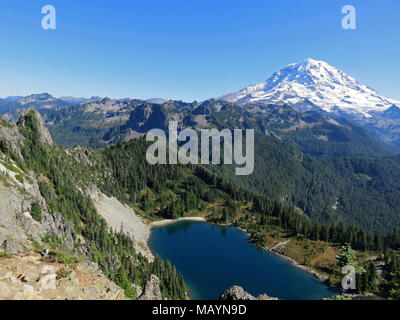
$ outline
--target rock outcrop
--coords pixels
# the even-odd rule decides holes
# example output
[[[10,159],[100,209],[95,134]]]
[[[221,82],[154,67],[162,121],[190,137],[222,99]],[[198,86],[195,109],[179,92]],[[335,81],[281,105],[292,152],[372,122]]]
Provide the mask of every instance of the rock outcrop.
[[[26,178],[23,184],[19,183],[12,175],[12,172],[7,171],[3,177],[8,179],[4,182],[0,181],[0,252],[3,251],[14,254],[21,253],[27,250],[35,249],[32,243],[32,239],[41,246],[46,246],[41,240],[47,235],[49,236],[54,235],[63,240],[63,244],[69,248],[73,248],[75,243],[73,224],[64,219],[59,213],[53,212],[48,212],[45,201],[41,195],[34,174]],[[42,212],[42,218],[39,222],[33,218],[31,214],[32,210],[32,205],[35,200],[40,205]],[[11,167],[12,163],[8,162],[7,167]]]
[[[138,300],[162,300],[162,297],[160,289],[160,281],[158,277],[154,275],[151,275],[150,279],[146,284],[144,291],[140,297],[139,296]]]
[[[21,134],[19,132],[18,127],[6,121],[1,117],[0,118],[0,139],[7,143],[13,153],[18,157],[22,159],[22,156],[20,146],[21,146],[23,142],[23,138]]]
[[[37,128],[38,126],[39,139],[41,143],[53,145],[53,141],[51,136],[47,128],[44,124],[43,118],[42,117],[39,112],[38,112],[33,109],[31,109],[28,113],[22,114],[21,114],[20,118],[17,123],[18,128],[19,127],[24,127],[26,126],[26,122],[29,116],[33,115],[36,120]]]
[[[253,296],[244,290],[242,287],[238,286],[233,286],[227,290],[220,296],[219,300],[231,301],[236,300],[243,300],[241,301],[250,300],[279,300],[276,298],[272,298],[265,294],[261,295],[257,298]]]
[[[119,300],[124,299],[124,293],[122,289],[107,279],[99,269],[96,264],[84,262],[77,263],[73,265],[67,265],[44,258],[37,254],[25,254],[27,255],[13,256],[3,255],[0,259],[0,300]]]
[[[25,129],[36,130],[39,139],[43,144],[52,145],[53,141],[48,130],[44,125],[42,117],[37,111],[32,110],[21,116],[16,126],[0,119],[0,141],[3,146],[0,150],[0,251],[15,254],[34,249],[33,241],[43,247],[47,247],[42,241],[45,236],[55,236],[63,241],[63,246],[67,249],[74,249],[76,242],[73,223],[63,218],[60,213],[48,211],[45,199],[43,198],[38,185],[38,179],[32,171],[23,170],[18,162],[24,161],[21,151],[25,139],[23,135]],[[40,217],[33,217],[32,210],[34,204],[39,207],[41,212]],[[79,252],[85,256],[85,252]],[[8,154],[11,150],[12,155]]]

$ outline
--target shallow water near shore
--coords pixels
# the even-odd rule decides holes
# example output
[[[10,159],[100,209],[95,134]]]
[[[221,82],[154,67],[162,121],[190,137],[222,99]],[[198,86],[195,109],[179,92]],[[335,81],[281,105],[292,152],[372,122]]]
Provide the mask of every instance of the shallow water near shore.
[[[215,300],[227,289],[233,285],[240,285],[248,292],[256,296],[264,293],[272,297],[276,297],[280,299],[299,300],[319,300],[339,293],[335,290],[330,289],[313,276],[291,264],[287,261],[265,250],[259,248],[250,243],[248,235],[244,232],[232,227],[212,225],[207,223],[188,221],[183,221],[154,228],[149,241],[149,245],[153,253],[158,255],[163,259],[168,259],[183,276],[188,287],[191,298],[197,300],[209,299]]]

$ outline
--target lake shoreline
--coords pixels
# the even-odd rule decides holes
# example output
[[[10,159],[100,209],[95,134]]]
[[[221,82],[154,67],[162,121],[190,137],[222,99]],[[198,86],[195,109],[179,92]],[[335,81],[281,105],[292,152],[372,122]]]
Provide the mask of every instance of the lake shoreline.
[[[298,268],[312,275],[316,278],[321,282],[325,284],[328,279],[328,276],[323,275],[319,273],[315,270],[309,267],[300,264],[294,259],[282,254],[267,248],[263,248],[263,249],[268,251],[273,254],[287,261],[293,266]]]
[[[149,250],[151,253],[151,250],[149,244],[150,239],[152,230],[155,228],[172,224],[184,221],[205,222],[207,223],[207,220],[203,217],[181,217],[183,218],[173,219],[168,219],[157,221],[152,222],[148,224],[149,230],[149,236],[147,237],[146,246]],[[186,300],[192,300],[191,295],[190,297],[190,293],[188,290],[185,292]]]
[[[249,238],[249,242],[250,242],[256,245],[260,248],[269,252],[289,262],[293,266],[298,268],[312,275],[324,284],[328,280],[328,276],[323,275],[319,273],[315,270],[309,267],[302,265],[294,259],[273,250],[273,248],[263,247],[256,244],[253,240],[250,233],[246,229],[239,227],[234,224],[230,223],[219,223],[208,221],[203,217],[182,217],[184,218],[173,219],[169,219],[158,221],[153,222],[149,224],[150,231],[154,228],[171,224],[179,222],[186,221],[204,222],[212,225],[212,224],[220,226],[233,227],[240,231],[245,233]]]
[[[290,257],[275,251],[274,248],[278,248],[282,243],[278,243],[277,245],[270,247],[264,247],[260,246],[254,242],[252,238],[250,233],[245,229],[234,224],[220,223],[209,221],[203,217],[182,217],[184,218],[162,220],[153,222],[148,225],[150,230],[150,234],[153,229],[158,227],[176,223],[184,221],[203,222],[212,225],[222,226],[229,227],[233,227],[240,231],[245,233],[249,237],[248,241],[255,245],[263,250],[267,251],[280,258],[285,260],[293,266],[315,277],[319,281],[324,284],[328,287],[327,281],[329,277],[321,274],[317,271],[310,267],[301,264],[297,261]],[[380,297],[379,295],[368,293],[364,294],[342,294],[350,298],[376,297]],[[187,293],[187,299],[191,300],[189,292]],[[147,242],[147,246],[150,239],[151,234]]]
[[[249,240],[250,242],[263,250],[267,251],[289,262],[292,266],[296,267],[313,276],[322,283],[329,287],[326,281],[330,278],[328,276],[320,274],[319,272],[310,267],[301,264],[294,259],[290,257],[275,251],[274,248],[279,248],[282,244],[286,245],[291,239],[287,241],[281,242],[271,247],[264,247],[259,245],[254,242],[252,238],[250,233],[245,229],[241,227],[239,227],[234,224],[221,224],[213,222],[207,222],[209,223],[222,226],[231,226],[245,233],[249,236]],[[343,295],[352,299],[363,298],[370,298],[374,297],[385,298],[373,293],[355,294],[343,293]],[[336,287],[330,287],[333,289]]]
[[[209,222],[209,223],[222,226],[231,226],[245,233],[249,236],[249,242],[250,242],[255,245],[262,249],[271,253],[287,261],[293,266],[298,268],[312,275],[316,278],[321,282],[325,284],[328,279],[328,276],[323,275],[319,273],[315,270],[310,267],[305,266],[300,264],[299,262],[292,258],[277,252],[273,250],[277,245],[271,248],[260,246],[254,242],[252,237],[251,236],[251,235],[246,229],[239,227],[234,224],[222,224],[211,222]]]
[[[204,222],[207,222],[207,220],[203,217],[181,217],[183,218],[173,219],[167,219],[153,222],[149,224],[150,230],[150,231],[154,228],[171,224],[184,221]]]
[[[320,300],[324,297],[330,297],[332,294],[324,283],[311,277],[309,273],[298,271],[292,267],[298,264],[286,263],[281,260],[282,258],[286,260],[286,257],[279,256],[274,258],[275,254],[269,255],[259,254],[261,253],[255,244],[248,240],[251,238],[248,232],[244,229],[231,224],[218,225],[217,223],[209,222],[204,218],[200,219],[195,219],[191,218],[182,220],[184,221],[195,221],[193,224],[194,232],[192,236],[190,232],[186,232],[191,224],[190,222],[185,223],[180,220],[176,220],[158,221],[158,223],[152,224],[153,230],[152,236],[149,243],[154,251],[154,253],[158,252],[163,255],[164,259],[170,256],[172,260],[178,256],[178,260],[185,275],[190,275],[191,270],[193,270],[191,262],[186,262],[185,257],[181,254],[190,252],[192,245],[191,240],[196,247],[201,241],[201,237],[210,234],[210,238],[206,242],[209,246],[213,238],[216,242],[221,237],[233,237],[227,244],[226,240],[221,239],[221,246],[217,245],[209,248],[205,247],[201,249],[195,259],[199,256],[202,257],[201,261],[206,261],[206,265],[211,262],[206,257],[214,257],[215,251],[218,251],[218,247],[224,248],[224,246],[234,244],[243,249],[244,255],[250,262],[254,257],[258,257],[253,261],[259,261],[255,265],[254,269],[255,273],[253,277],[250,272],[247,277],[249,278],[249,290],[254,290],[253,286],[257,283],[256,279],[264,279],[266,269],[267,270],[276,270],[279,274],[286,275],[287,272],[289,278],[293,277],[294,282],[299,280],[299,283],[308,283],[304,292],[305,299],[310,299],[311,296],[309,292],[318,292]],[[273,295],[270,292],[269,295],[273,296],[278,296],[282,295],[281,299],[301,299],[302,294],[298,293],[291,293],[284,291],[287,289],[280,289],[279,280],[275,278],[276,279],[266,281],[272,286],[270,289],[278,292]],[[237,284],[235,280],[243,281],[246,277],[243,278],[242,273],[234,274],[237,270],[233,267],[233,270],[228,282],[232,284]],[[211,292],[215,294],[214,290],[214,285],[210,284],[208,290],[204,283],[204,279],[200,277],[201,281],[200,289],[203,285],[203,291],[201,294],[205,296]],[[232,258],[224,259],[216,258],[217,261],[225,261],[225,263],[233,263],[232,266],[236,266],[236,260],[239,258]],[[194,299],[189,290],[187,297],[189,299]],[[178,230],[184,232],[178,236],[175,231]],[[177,222],[183,222],[174,226],[167,226]],[[249,265],[249,270],[254,270],[251,263]],[[237,264],[239,267],[243,262],[241,259]],[[183,239],[189,239],[181,244],[179,243]],[[224,256],[224,254],[218,254],[216,257]],[[274,268],[282,268],[282,271],[279,270]],[[229,230],[224,228],[229,226],[230,232]],[[196,298],[198,293],[196,290],[195,294]],[[173,239],[170,244],[169,238]],[[167,231],[171,228],[171,233]],[[214,234],[218,235],[214,239]],[[218,265],[223,266],[223,262]],[[219,277],[216,281],[216,284],[219,280]],[[262,248],[263,251],[268,249]],[[212,227],[214,226],[218,226],[218,228]],[[192,261],[190,257],[188,261]],[[215,270],[219,270],[218,266]],[[161,226],[161,229],[156,227]],[[221,226],[223,228],[219,231]],[[230,254],[229,256],[236,256]],[[269,279],[267,275],[266,279]],[[196,223],[197,221],[201,223]],[[163,232],[158,232],[162,230]],[[263,264],[267,261],[265,265]],[[193,279],[189,277],[193,281]]]

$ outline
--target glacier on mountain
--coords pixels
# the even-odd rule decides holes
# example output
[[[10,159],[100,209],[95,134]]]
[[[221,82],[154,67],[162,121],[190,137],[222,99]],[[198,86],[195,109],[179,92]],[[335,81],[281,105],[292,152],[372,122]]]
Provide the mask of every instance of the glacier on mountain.
[[[310,58],[301,62],[291,64],[273,74],[267,81],[254,85],[250,85],[239,91],[228,94],[218,98],[218,100],[224,100],[242,105],[253,103],[261,103],[293,106],[296,109],[304,110],[318,108],[333,114],[345,114],[354,118],[369,118],[373,117],[375,113],[383,112],[395,105],[400,106],[400,102],[383,96],[374,90],[360,83],[352,77],[322,61],[315,60]]]

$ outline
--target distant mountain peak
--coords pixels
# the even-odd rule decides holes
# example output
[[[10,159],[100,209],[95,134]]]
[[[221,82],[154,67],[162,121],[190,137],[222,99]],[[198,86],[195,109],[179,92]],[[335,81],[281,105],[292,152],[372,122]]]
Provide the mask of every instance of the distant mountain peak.
[[[51,95],[51,94],[44,92],[46,93],[33,94],[29,96],[25,97],[28,98],[30,98],[40,100],[46,100],[55,98]]]
[[[146,102],[152,103],[161,104],[168,102],[168,100],[167,99],[159,98],[149,98],[151,99],[147,99]]]
[[[218,100],[225,100],[243,105],[251,103],[263,103],[283,105],[284,104],[290,105],[300,109],[304,108],[313,109],[317,107],[327,112],[342,114],[351,114],[356,117],[362,117],[367,118],[371,117],[374,112],[379,112],[384,111],[389,108],[394,104],[400,105],[399,102],[381,95],[374,90],[361,84],[355,79],[324,61],[308,58],[300,62],[290,64],[274,73],[271,77],[264,82],[254,85],[250,85],[239,91],[222,96]]]

